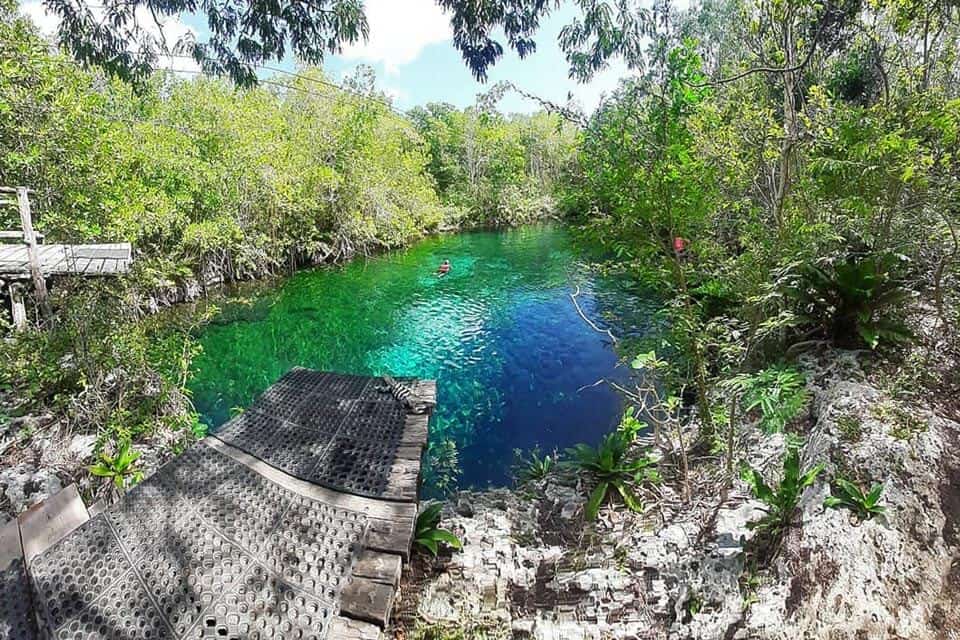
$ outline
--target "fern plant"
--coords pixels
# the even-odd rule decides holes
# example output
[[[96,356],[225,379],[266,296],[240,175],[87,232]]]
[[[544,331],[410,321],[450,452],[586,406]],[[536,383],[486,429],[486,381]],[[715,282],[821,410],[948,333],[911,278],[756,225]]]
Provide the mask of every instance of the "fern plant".
[[[746,412],[759,410],[761,415],[760,426],[767,433],[781,432],[786,426],[800,415],[809,401],[809,394],[804,376],[794,368],[783,366],[773,366],[752,374],[741,374],[723,383],[724,387],[739,393]]]
[[[570,466],[591,475],[597,483],[586,504],[584,513],[587,520],[594,520],[597,516],[600,507],[609,496],[619,495],[627,507],[634,511],[640,511],[644,508],[642,502],[635,492],[635,485],[645,481],[656,481],[659,477],[656,468],[657,461],[646,452],[638,453],[632,451],[633,435],[625,432],[616,431],[606,435],[596,448],[583,444],[579,444],[567,450]]]
[[[421,511],[417,518],[415,528],[414,544],[420,548],[429,551],[433,556],[437,556],[440,546],[444,544],[458,550],[462,548],[462,544],[459,538],[451,532],[439,526],[441,517],[442,503],[434,502],[426,505]]]
[[[768,485],[758,471],[745,464],[741,471],[741,476],[748,485],[754,497],[764,503],[766,515],[747,525],[752,529],[776,539],[793,524],[793,516],[799,504],[803,491],[813,484],[824,468],[823,463],[801,472],[800,449],[800,442],[790,440],[783,462],[782,479],[775,488]]]
[[[866,494],[858,485],[838,476],[834,483],[834,491],[839,495],[830,495],[824,502],[824,506],[830,508],[850,508],[861,520],[870,519],[885,512],[885,506],[880,504],[883,488],[883,484],[874,484]]]
[[[129,484],[136,484],[144,478],[141,470],[134,465],[140,457],[141,453],[132,449],[130,438],[125,438],[120,441],[115,455],[111,456],[105,453],[101,453],[98,462],[89,468],[90,473],[99,477],[111,478],[117,490],[122,490]]]

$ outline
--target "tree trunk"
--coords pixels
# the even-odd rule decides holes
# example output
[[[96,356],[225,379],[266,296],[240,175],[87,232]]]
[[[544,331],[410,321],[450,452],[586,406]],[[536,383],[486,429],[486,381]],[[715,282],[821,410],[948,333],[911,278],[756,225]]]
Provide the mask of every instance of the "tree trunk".
[[[783,121],[784,135],[780,148],[774,199],[774,216],[778,229],[782,231],[785,223],[784,212],[793,177],[794,151],[799,135],[799,124],[796,106],[796,91],[797,71],[791,70],[798,64],[793,31],[793,7],[786,10],[782,25],[783,31],[782,44],[785,56],[784,67],[789,70],[782,72],[783,90]]]

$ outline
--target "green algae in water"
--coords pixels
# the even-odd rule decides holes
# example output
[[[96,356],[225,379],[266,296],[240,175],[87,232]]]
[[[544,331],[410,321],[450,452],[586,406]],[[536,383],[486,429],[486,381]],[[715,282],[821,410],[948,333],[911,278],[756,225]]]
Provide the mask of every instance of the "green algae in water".
[[[431,424],[431,443],[452,439],[459,450],[461,487],[508,484],[513,450],[564,448],[578,442],[593,442],[616,425],[622,406],[621,398],[605,385],[581,389],[604,377],[623,381],[626,377],[608,337],[591,329],[578,315],[570,297],[576,285],[581,286],[580,306],[600,325],[610,314],[641,328],[649,310],[643,298],[614,280],[587,280],[565,230],[553,227],[533,227],[510,231],[470,233],[428,239],[411,248],[337,267],[303,271],[247,301],[227,302],[220,317],[200,334],[203,352],[196,360],[192,387],[195,403],[205,422],[216,428],[229,418],[232,407],[244,407],[292,366],[371,375],[389,374],[438,380],[438,406]],[[453,268],[446,277],[437,277],[435,269],[443,259],[450,259]]]

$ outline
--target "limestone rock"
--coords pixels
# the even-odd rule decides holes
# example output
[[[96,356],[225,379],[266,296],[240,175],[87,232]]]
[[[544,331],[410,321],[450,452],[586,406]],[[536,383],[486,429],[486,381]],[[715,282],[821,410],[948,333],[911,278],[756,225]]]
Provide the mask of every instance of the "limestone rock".
[[[62,483],[52,469],[36,469],[26,464],[21,464],[11,468],[0,471],[0,487],[2,487],[4,497],[10,502],[13,513],[19,513],[53,495],[62,489]]]
[[[94,435],[75,435],[71,440],[68,449],[69,453],[78,460],[84,460],[92,456],[95,448],[97,437]]]
[[[460,626],[467,621],[490,630],[489,637],[528,637],[537,639],[656,638],[791,640],[795,638],[940,640],[960,637],[960,425],[889,398],[866,382],[854,356],[840,353],[832,363],[811,372],[814,418],[801,453],[805,467],[823,461],[827,470],[801,499],[802,527],[791,530],[774,565],[747,588],[745,548],[755,537],[748,524],[762,515],[762,504],[749,498],[745,485],[737,484],[725,502],[695,514],[678,507],[664,510],[662,517],[642,516],[621,510],[605,513],[596,526],[581,522],[585,490],[567,477],[541,481],[521,494],[503,490],[460,494],[446,521],[463,539],[464,551],[453,555],[446,572],[420,586],[418,611],[427,619]],[[830,480],[840,474],[861,484],[883,483],[887,515],[860,523],[848,511],[823,508]],[[748,434],[749,463],[769,478],[778,476],[785,443],[783,435],[766,436],[756,431]],[[679,502],[668,486],[661,488],[671,503]]]

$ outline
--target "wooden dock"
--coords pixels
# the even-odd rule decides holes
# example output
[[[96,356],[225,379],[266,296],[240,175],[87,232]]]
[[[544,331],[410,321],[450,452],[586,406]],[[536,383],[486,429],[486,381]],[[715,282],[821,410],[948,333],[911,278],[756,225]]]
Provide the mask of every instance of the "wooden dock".
[[[9,296],[13,324],[20,331],[28,325],[25,301],[25,281],[32,281],[34,297],[45,319],[49,319],[53,312],[47,298],[47,278],[54,276],[114,276],[128,271],[132,260],[132,249],[130,243],[98,244],[62,244],[42,245],[43,234],[36,232],[33,227],[30,197],[32,190],[22,186],[13,188],[0,186],[0,206],[12,205],[17,207],[21,224],[21,231],[0,230],[0,270],[0,294],[5,293]]]
[[[110,276],[128,272],[132,259],[132,249],[130,243],[114,243],[112,244],[90,244],[68,245],[60,244],[36,245],[36,252],[41,273],[46,277],[70,275],[89,276]],[[29,280],[31,276],[29,248],[26,244],[0,244],[0,279],[11,280]]]
[[[417,511],[420,456],[426,444],[428,415],[409,415],[380,379],[294,369],[263,394],[247,411],[164,466],[107,510],[85,507],[72,486],[0,529],[0,637],[13,640],[110,638],[119,640],[179,638],[376,640],[387,624],[404,562],[409,558]],[[405,383],[432,408],[436,394],[434,383],[409,380]]]

